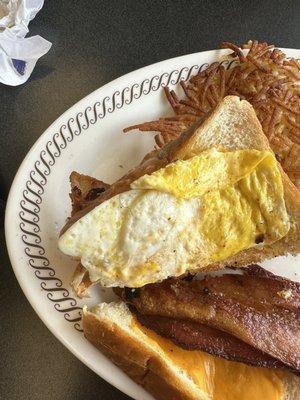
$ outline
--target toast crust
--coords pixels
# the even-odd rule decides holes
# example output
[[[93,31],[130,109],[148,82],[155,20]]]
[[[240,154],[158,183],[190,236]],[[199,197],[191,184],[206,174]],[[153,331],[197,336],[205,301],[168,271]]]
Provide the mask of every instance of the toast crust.
[[[137,383],[142,386],[158,400],[210,400],[203,392],[203,397],[199,397],[199,392],[195,393],[187,386],[183,386],[181,381],[170,369],[165,361],[158,357],[156,353],[142,344],[142,343],[130,336],[116,324],[104,319],[100,320],[96,315],[86,310],[83,315],[83,327],[85,336],[91,343],[111,360]]]

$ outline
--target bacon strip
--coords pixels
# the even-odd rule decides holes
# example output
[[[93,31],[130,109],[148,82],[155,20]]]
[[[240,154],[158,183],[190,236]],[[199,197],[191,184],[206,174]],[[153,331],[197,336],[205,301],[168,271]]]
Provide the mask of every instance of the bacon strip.
[[[185,281],[178,279],[170,279],[159,284],[150,284],[134,292],[134,296],[128,296],[128,290],[124,292],[124,296],[128,303],[134,306],[141,315],[154,315],[192,321],[223,331],[235,337],[278,360],[294,370],[300,371],[300,285],[283,278],[264,272],[259,266],[254,266],[242,275],[238,274],[226,274],[222,276],[214,277],[208,276],[202,280]]]
[[[82,174],[73,171],[70,176],[71,190],[70,196],[72,203],[72,208],[71,217],[78,211],[83,209],[88,206],[91,202],[107,189],[108,189],[110,185],[103,182],[92,177]]]
[[[136,317],[141,324],[149,329],[153,330],[160,335],[171,340],[177,345],[187,350],[201,350],[213,355],[219,357],[232,361],[242,362],[251,365],[261,367],[270,368],[287,369],[286,365],[266,354],[245,343],[231,335],[214,328],[198,323],[192,321],[180,320],[173,318],[149,315],[143,315],[136,312]]]

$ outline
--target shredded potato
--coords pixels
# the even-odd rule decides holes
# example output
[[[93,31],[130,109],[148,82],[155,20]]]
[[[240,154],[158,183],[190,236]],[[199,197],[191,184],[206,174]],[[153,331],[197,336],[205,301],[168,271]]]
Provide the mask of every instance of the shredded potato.
[[[188,82],[180,81],[185,97],[181,100],[172,89],[164,88],[166,96],[175,114],[174,117],[164,118],[128,127],[124,131],[135,129],[143,131],[156,131],[155,141],[157,146],[161,147],[178,136],[190,126],[201,118],[205,118],[220,102],[226,95],[236,95],[252,104],[273,150],[285,171],[295,183],[300,180],[300,63],[295,59],[288,59],[283,52],[272,45],[250,41],[240,47],[228,42],[222,42],[222,47],[232,50],[228,58],[233,61],[230,69],[225,69],[221,62],[215,62],[206,69],[191,77]]]

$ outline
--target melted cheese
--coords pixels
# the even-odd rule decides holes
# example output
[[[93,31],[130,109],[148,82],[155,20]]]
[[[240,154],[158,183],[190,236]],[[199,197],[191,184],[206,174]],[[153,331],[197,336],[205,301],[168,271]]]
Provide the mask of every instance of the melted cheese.
[[[160,353],[164,359],[169,360],[180,369],[184,371],[205,394],[212,400],[281,400],[283,396],[283,385],[281,377],[282,372],[264,368],[252,367],[242,363],[234,362],[215,357],[201,351],[190,351],[182,349],[169,340],[158,335],[154,332],[144,327],[133,318],[132,324],[132,328],[137,335],[143,338],[149,345]]]

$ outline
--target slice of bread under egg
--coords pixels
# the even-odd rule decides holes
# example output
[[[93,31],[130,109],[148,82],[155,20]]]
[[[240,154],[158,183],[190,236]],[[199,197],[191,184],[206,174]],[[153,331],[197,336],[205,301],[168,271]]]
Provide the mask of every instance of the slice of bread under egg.
[[[270,146],[252,107],[247,101],[241,100],[235,96],[227,96],[207,119],[198,123],[185,132],[177,139],[169,143],[162,149],[153,151],[145,157],[142,163],[108,188],[86,207],[71,217],[62,231],[60,241],[75,223],[80,220],[101,204],[122,193],[130,191],[134,182],[165,168],[171,164],[175,164],[180,160],[186,160],[196,156],[200,156],[213,149],[222,152],[233,152],[239,150],[256,150],[260,152],[271,152]],[[261,243],[257,246],[251,247],[235,253],[225,259],[208,261],[197,258],[197,270],[206,270],[228,266],[242,266],[287,253],[295,254],[299,252],[300,246],[300,196],[299,191],[292,183],[278,164],[283,184],[285,206],[289,221],[289,230],[280,239],[270,243]],[[100,279],[101,283],[110,286],[129,286],[133,287],[140,286],[149,282],[141,281],[140,285],[135,280],[132,284],[128,281],[113,276],[105,281]],[[80,293],[85,293],[82,286],[90,286],[89,276],[80,268],[82,279],[75,274],[76,288],[81,284]],[[152,282],[161,280],[173,274],[166,267],[162,274],[156,276]],[[152,265],[148,263],[144,266],[151,271]],[[188,267],[180,272],[183,273],[189,272]],[[136,275],[145,272],[137,269]],[[98,279],[91,279],[92,283]],[[160,267],[164,270],[164,264]],[[193,272],[197,271],[194,266]]]

